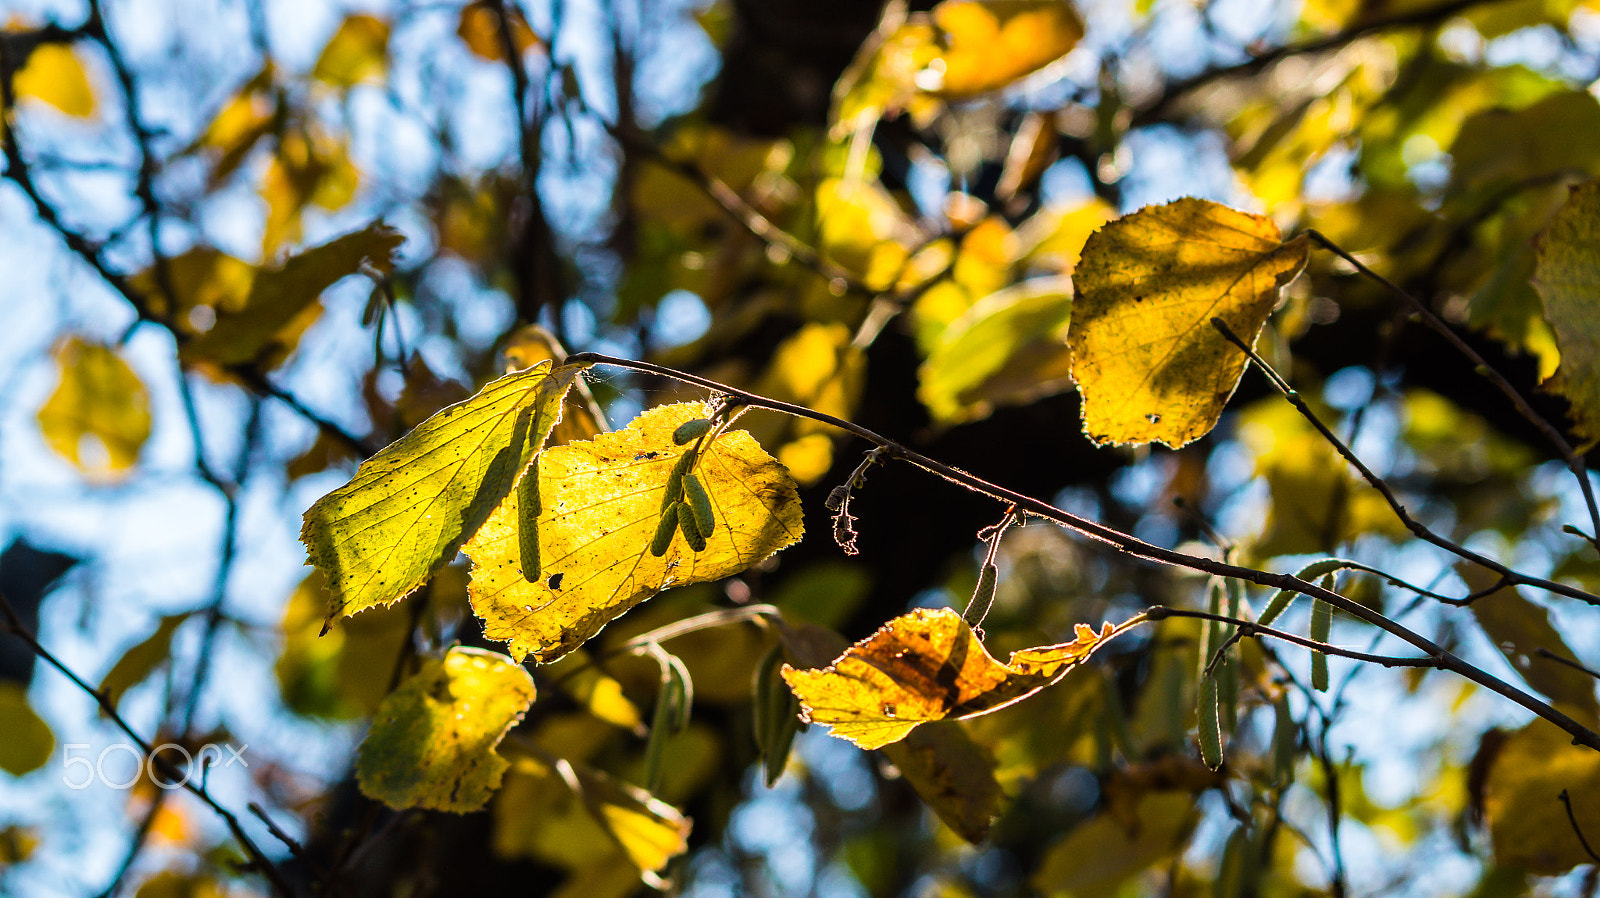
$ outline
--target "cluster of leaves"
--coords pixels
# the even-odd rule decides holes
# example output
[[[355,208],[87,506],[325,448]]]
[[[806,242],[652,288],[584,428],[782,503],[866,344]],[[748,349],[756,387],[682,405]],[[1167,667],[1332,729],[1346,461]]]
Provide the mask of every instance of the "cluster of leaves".
[[[33,633],[51,581],[0,559],[6,633],[78,683],[142,751],[225,742],[251,727],[238,705],[209,710],[241,659],[270,654],[282,719],[350,737],[348,801],[331,779],[300,786],[272,762],[251,772],[265,835],[196,780],[187,787],[228,832],[208,833],[144,779],[125,808],[141,818],[112,891],[134,875],[151,838],[188,844],[193,861],[145,878],[142,897],[235,885],[237,856],[275,892],[385,893],[437,883],[527,884],[526,865],[563,871],[549,891],[592,898],[781,869],[750,811],[775,800],[812,821],[801,890],[845,873],[867,894],[1011,892],[1289,894],[1352,888],[1341,832],[1396,841],[1378,876],[1425,878],[1422,847],[1461,855],[1480,895],[1513,894],[1586,864],[1600,831],[1600,707],[1579,612],[1600,603],[1599,524],[1584,455],[1600,437],[1600,107],[1579,72],[1600,72],[1580,4],[1307,5],[1246,40],[1224,5],[1130,4],[1131,36],[1061,0],[945,0],[915,13],[894,2],[867,21],[796,28],[748,4],[713,4],[687,20],[725,66],[706,98],[656,95],[642,69],[674,55],[648,40],[652,5],[611,16],[607,85],[560,11],[481,0],[335,15],[298,70],[253,20],[254,57],[205,97],[133,51],[97,2],[79,26],[13,22],[0,38],[5,180],[47,235],[103,281],[119,332],[71,319],[47,343],[57,384],[29,410],[44,448],[111,492],[146,483],[171,421],[193,438],[192,475],[224,510],[215,582],[185,607],[161,609],[92,687]],[[266,493],[286,508],[349,478],[306,510],[300,535],[313,566],[271,628],[244,618],[234,560],[258,537],[245,510]],[[25,677],[0,682],[0,768],[45,777],[61,720],[29,700]],[[844,51],[819,85],[742,69],[781,55],[761,37],[836,33]],[[75,162],[74,127],[127,151],[127,209],[76,201],[102,166]],[[1364,694],[1440,717],[1439,732],[1394,748],[1358,721]],[[1199,167],[1140,192],[1161,139],[1203,161],[1206,139],[1233,186],[1201,189]],[[484,82],[515,125],[491,164],[463,97]],[[637,371],[649,407],[614,432],[602,412],[636,408],[596,364]],[[1504,64],[1506,46],[1559,32],[1560,65]],[[4,818],[0,860],[40,855],[40,832]],[[1398,800],[1370,788],[1397,754],[1421,773]],[[1191,75],[1169,60],[1172,29],[1209,35]],[[814,112],[763,125],[789,83]],[[874,755],[841,755],[800,731],[812,723]],[[624,345],[632,360],[566,353],[542,322],[578,348]],[[705,318],[697,337],[672,336],[686,307]],[[771,96],[736,109],[741,82],[764,83]],[[388,152],[429,146],[428,172]]]

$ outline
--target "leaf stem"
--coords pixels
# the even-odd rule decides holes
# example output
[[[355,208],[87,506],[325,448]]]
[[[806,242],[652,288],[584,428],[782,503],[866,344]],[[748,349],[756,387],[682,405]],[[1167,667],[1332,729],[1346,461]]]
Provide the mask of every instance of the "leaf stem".
[[[660,375],[739,398],[753,407],[764,408],[829,424],[876,444],[887,455],[898,458],[967,489],[1016,506],[1018,511],[1048,520],[1105,543],[1129,555],[1164,564],[1242,580],[1262,586],[1288,590],[1322,600],[1406,642],[1435,660],[1437,668],[1450,671],[1494,692],[1562,728],[1577,743],[1600,752],[1600,735],[1533,695],[1523,691],[1464,660],[1416,632],[1374,610],[1294,576],[1262,571],[1159,547],[1124,532],[1062,510],[1033,497],[1018,493],[923,455],[855,423],[791,403],[776,400],[653,363],[616,358],[596,353],[579,353],[568,357],[564,364],[603,364]]]

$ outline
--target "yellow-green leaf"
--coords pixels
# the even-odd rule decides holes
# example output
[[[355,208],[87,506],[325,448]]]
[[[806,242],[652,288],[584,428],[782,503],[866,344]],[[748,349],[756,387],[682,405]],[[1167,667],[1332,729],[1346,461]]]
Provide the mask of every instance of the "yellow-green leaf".
[[[1209,323],[1220,317],[1239,338],[1251,346],[1279,297],[1280,288],[1294,278],[1306,262],[1308,242],[1304,234],[1284,243],[1271,220],[1204,200],[1187,197],[1162,206],[1152,206],[1108,224],[1088,239],[1074,276],[1077,291],[1069,336],[1074,376],[1083,395],[1084,432],[1099,444],[1161,442],[1175,449],[1205,434],[1214,426],[1246,367],[1246,357]]]
[[[164,664],[170,655],[171,640],[178,626],[188,618],[187,612],[163,617],[154,632],[144,640],[127,650],[106,675],[100,684],[99,690],[113,706],[117,705],[126,690],[142,682]]]
[[[1600,439],[1600,181],[1590,181],[1572,188],[1571,195],[1537,242],[1534,284],[1544,302],[1546,318],[1555,332],[1560,351],[1560,365],[1546,386],[1562,394],[1570,403],[1575,429],[1589,445]]]
[[[988,415],[996,404],[1026,402],[1071,386],[1070,357],[1065,339],[1073,305],[1068,283],[1061,279],[1029,280],[985,297],[945,329],[940,344],[919,369],[918,397],[940,423],[951,424]]]
[[[1570,712],[1576,709],[1583,720],[1600,721],[1600,702],[1596,701],[1594,677],[1543,654],[1541,649],[1567,661],[1578,659],[1579,655],[1570,648],[1551,621],[1547,609],[1524,598],[1515,588],[1505,587],[1476,599],[1470,606],[1473,616],[1512,666],[1531,687]],[[1499,575],[1477,565],[1462,561],[1454,569],[1474,593],[1494,587]]]
[[[1557,875],[1593,860],[1581,844],[1559,796],[1564,790],[1569,795],[1577,827],[1592,841],[1600,828],[1600,753],[1573,744],[1570,736],[1546,721],[1536,720],[1509,736],[1495,755],[1484,786],[1482,806],[1491,837],[1495,859],[1500,865],[1521,867],[1539,875]]]
[[[152,428],[148,392],[133,369],[110,347],[71,336],[56,346],[55,355],[61,377],[58,387],[37,413],[42,435],[54,450],[85,471],[124,471],[133,466]],[[95,444],[89,455],[84,454],[86,438]]]
[[[494,750],[510,727],[517,722],[535,697],[535,686],[527,671],[505,656],[484,650],[455,647],[444,658],[427,662],[423,669],[402,683],[379,707],[372,726],[360,748],[356,771],[362,793],[396,809],[419,808],[465,813],[480,809],[499,785],[508,762]]]
[[[516,477],[539,450],[554,423],[564,395],[582,367],[566,366],[552,370],[547,364],[501,377],[464,402],[447,407],[361,465],[351,482],[322,498],[307,511],[301,535],[313,563],[326,577],[331,603],[328,621],[375,606],[391,604],[421,585],[433,571],[448,563],[512,488]],[[513,531],[510,551],[517,549]]]
[[[1180,791],[1152,791],[1136,797],[1134,806],[1123,815],[1108,809],[1079,826],[1049,848],[1030,881],[1038,895],[1078,898],[1104,898],[1123,893],[1119,888],[1129,877],[1180,851],[1200,814],[1194,795]]]
[[[323,573],[313,569],[287,600],[280,628],[284,644],[273,668],[285,706],[299,715],[341,718],[365,717],[373,713],[389,691],[389,677],[373,672],[393,670],[402,647],[408,642],[412,629],[410,610],[397,607],[383,608],[345,620],[340,627],[321,634],[327,611]],[[456,585],[459,594],[465,596],[464,574]],[[443,576],[434,578],[429,588],[437,589]]]
[[[388,41],[390,33],[388,24],[370,15],[356,14],[346,18],[325,46],[313,70],[312,76],[318,80],[339,88],[348,88],[360,83],[381,81],[386,70]]]
[[[54,750],[54,737],[48,724],[36,714],[28,702],[25,685],[11,681],[0,681],[0,733],[6,734],[0,740],[0,769],[18,777],[46,764]]]
[[[1073,642],[1016,651],[1005,665],[992,658],[962,616],[947,609],[918,609],[890,621],[869,638],[855,644],[824,670],[798,670],[785,664],[782,674],[801,702],[803,720],[832,726],[831,734],[871,750],[903,739],[919,724],[936,720],[974,717],[1006,707],[1055,682],[1087,658],[1116,632],[1108,622],[1099,633],[1080,623]]]
[[[26,64],[15,74],[14,91],[19,98],[34,98],[50,105],[70,116],[86,118],[95,113],[95,97],[82,62],[73,48],[67,44],[46,43],[38,46],[28,55]]]
[[[626,429],[544,451],[539,466],[542,512],[538,518],[541,571],[537,582],[527,582],[520,567],[515,494],[509,495],[463,550],[472,558],[471,600],[489,638],[507,641],[513,658],[531,654],[542,664],[571,651],[621,614],[666,587],[720,579],[743,570],[798,540],[803,532],[799,499],[788,472],[743,431],[726,432],[704,449],[695,469],[714,506],[716,527],[704,550],[692,551],[679,536],[659,558],[649,552],[670,473],[688,447],[676,446],[671,435],[682,422],[710,414],[703,402],[659,406],[640,415]]]
[[[213,326],[181,348],[185,359],[206,361],[221,365],[244,364],[286,354],[305,326],[296,320],[313,305],[328,287],[368,265],[382,273],[392,269],[393,255],[404,239],[398,231],[377,220],[359,231],[352,232],[293,256],[276,268],[264,270],[255,275],[242,308],[232,314],[218,315]]]

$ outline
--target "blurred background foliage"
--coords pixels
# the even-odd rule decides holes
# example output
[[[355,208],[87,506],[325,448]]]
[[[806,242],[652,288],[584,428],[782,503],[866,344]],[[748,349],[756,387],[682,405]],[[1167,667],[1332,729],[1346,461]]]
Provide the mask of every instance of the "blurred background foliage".
[[[1539,387],[1561,355],[1531,281],[1535,240],[1575,183],[1600,175],[1600,6],[1576,0],[1087,0],[946,0],[942,3],[424,0],[330,4],[307,0],[9,0],[0,34],[1,264],[0,586],[17,619],[152,744],[243,746],[248,765],[218,766],[203,782],[298,894],[458,895],[481,889],[603,898],[661,885],[691,895],[1593,895],[1600,826],[1600,760],[1453,677],[1334,663],[1331,691],[1311,692],[1305,651],[1251,643],[1238,656],[1220,773],[1200,765],[1192,736],[1202,628],[1175,620],[1112,644],[1092,665],[1026,703],[870,754],[811,730],[788,747],[773,719],[773,660],[823,662],[907,607],[965,603],[983,555],[976,534],[1004,511],[908,468],[875,467],[855,499],[861,554],[847,559],[831,541],[823,497],[858,464],[860,446],[815,423],[753,413],[740,421],[803,483],[809,538],[756,570],[659,596],[609,627],[582,655],[533,671],[540,698],[503,748],[513,767],[489,811],[467,816],[383,810],[353,788],[353,749],[378,703],[420,659],[480,638],[455,565],[402,605],[356,616],[319,638],[325,602],[294,538],[302,511],[376,449],[505,370],[499,356],[520,324],[541,322],[568,347],[652,360],[859,422],[936,458],[1156,542],[1290,572],[1319,554],[1353,558],[1450,597],[1481,589],[1480,573],[1417,541],[1258,374],[1249,374],[1216,433],[1179,451],[1096,449],[1081,435],[1065,344],[1074,264],[1088,234],[1118,213],[1192,194],[1271,215],[1287,233],[1314,227],[1436,310],[1561,428],[1568,410]],[[1560,528],[1588,518],[1557,452],[1462,356],[1346,263],[1319,251],[1269,324],[1259,348],[1435,532],[1533,574],[1600,591],[1594,547]],[[212,808],[140,777],[94,700],[0,632],[0,889],[12,894],[254,895],[272,891]],[[1201,576],[1150,567],[1043,525],[1009,531],[985,636],[994,654],[1069,639],[1074,623],[1122,619],[1151,603],[1203,608],[1224,596]],[[1561,662],[1600,663],[1600,629],[1577,601],[1503,591],[1467,610],[1346,573],[1339,589],[1598,725],[1593,677]],[[783,639],[744,620],[663,641],[675,667],[620,651],[629,638],[701,613],[770,602],[796,632]],[[590,385],[615,427],[643,406],[704,396],[666,381],[598,370]],[[130,787],[70,790],[62,762],[72,745]],[[1339,618],[1332,641],[1372,649],[1375,631]],[[689,687],[690,714],[655,715],[667,692]]]

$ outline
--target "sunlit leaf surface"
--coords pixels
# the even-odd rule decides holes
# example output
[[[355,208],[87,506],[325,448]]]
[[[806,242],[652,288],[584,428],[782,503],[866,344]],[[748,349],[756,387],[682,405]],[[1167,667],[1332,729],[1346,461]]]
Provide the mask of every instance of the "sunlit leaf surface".
[[[703,550],[695,551],[676,535],[662,557],[650,553],[669,476],[685,450],[672,442],[673,431],[683,422],[709,414],[703,403],[679,403],[646,410],[624,430],[545,451],[538,465],[542,511],[538,518],[539,570],[531,583],[523,570],[518,544],[516,494],[509,495],[464,550],[473,559],[471,594],[474,610],[484,619],[488,638],[507,641],[513,658],[531,654],[542,663],[569,652],[625,611],[667,587],[720,579],[743,570],[798,540],[803,532],[798,496],[789,473],[743,431],[724,432],[702,455],[694,469],[710,498],[717,523]]]
[[[1073,355],[1073,372],[1084,398],[1084,432],[1100,444],[1161,442],[1176,449],[1212,429],[1246,366],[1246,357],[1209,323],[1220,317],[1239,338],[1251,345],[1279,297],[1279,289],[1297,274],[1307,258],[1307,240],[1303,235],[1283,243],[1272,221],[1204,200],[1187,198],[1161,206],[1151,206],[1109,224],[1088,238],[1074,276],[1077,291],[1069,337]]]
[[[832,734],[870,750],[904,739],[919,724],[942,719],[971,717],[994,711],[1037,692],[1089,657],[1115,631],[1108,622],[1098,634],[1090,626],[1079,624],[1074,642],[1015,651],[1006,665],[992,658],[962,617],[950,609],[918,609],[890,621],[869,638],[853,646],[827,668],[819,670],[797,670],[786,665],[782,674],[801,702],[804,720],[832,726]]]
[[[541,366],[501,377],[464,402],[446,408],[362,464],[351,482],[322,498],[306,512],[301,535],[313,564],[325,575],[331,602],[329,619],[394,602],[422,584],[433,571],[454,559],[459,548],[485,521],[538,450],[554,424],[563,396],[581,368]]]
[[[362,793],[397,809],[413,807],[464,813],[482,808],[499,784],[508,762],[493,750],[511,726],[517,722],[536,696],[532,679],[526,670],[501,654],[457,646],[442,659],[427,662],[423,669],[400,685],[379,707],[371,729],[361,745],[356,770]]]

